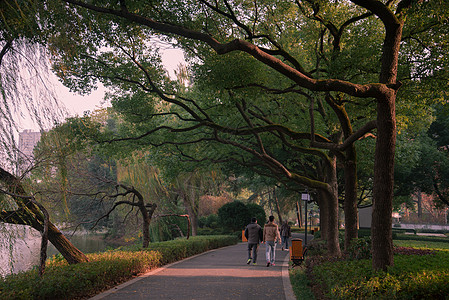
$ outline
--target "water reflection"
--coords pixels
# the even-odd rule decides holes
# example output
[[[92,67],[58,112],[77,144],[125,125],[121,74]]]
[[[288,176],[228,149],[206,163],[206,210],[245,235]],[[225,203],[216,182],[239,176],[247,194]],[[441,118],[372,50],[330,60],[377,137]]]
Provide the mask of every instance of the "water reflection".
[[[39,259],[41,236],[39,232],[27,226],[4,224],[0,224],[0,275],[4,276],[8,274],[15,273],[28,270],[39,264]],[[108,246],[105,242],[102,235],[82,234],[71,235],[65,235],[78,249],[84,253],[90,253],[104,251]],[[50,243],[49,243],[47,253],[48,258],[60,252]]]
[[[31,268],[39,262],[40,234],[36,231],[26,226],[3,224],[0,229],[0,275],[4,276],[4,275],[27,270]]]

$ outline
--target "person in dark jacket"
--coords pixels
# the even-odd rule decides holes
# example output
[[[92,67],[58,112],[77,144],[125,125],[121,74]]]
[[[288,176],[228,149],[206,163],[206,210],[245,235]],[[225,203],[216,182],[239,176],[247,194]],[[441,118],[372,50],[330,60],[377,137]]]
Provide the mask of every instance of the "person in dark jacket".
[[[287,221],[285,221],[281,227],[280,233],[282,241],[282,251],[284,251],[284,247],[287,250],[289,250],[289,241],[291,237],[291,228]]]
[[[263,231],[261,227],[257,224],[257,220],[254,216],[251,220],[251,223],[247,225],[245,229],[244,234],[248,242],[248,255],[247,264],[250,264],[252,260],[253,265],[256,265],[257,257],[257,255],[259,244],[263,239]]]

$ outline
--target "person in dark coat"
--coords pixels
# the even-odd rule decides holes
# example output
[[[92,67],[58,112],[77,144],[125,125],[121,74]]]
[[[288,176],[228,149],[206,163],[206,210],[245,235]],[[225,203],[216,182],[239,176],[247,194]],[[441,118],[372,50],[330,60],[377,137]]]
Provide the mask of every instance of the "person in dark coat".
[[[259,244],[263,239],[263,231],[261,227],[257,224],[257,220],[254,216],[251,220],[251,223],[247,225],[245,229],[244,234],[248,242],[248,255],[247,264],[250,264],[252,260],[253,265],[256,265]]]
[[[280,233],[282,241],[282,251],[284,251],[284,249],[289,250],[289,241],[291,237],[291,228],[286,220],[281,227],[281,231]]]

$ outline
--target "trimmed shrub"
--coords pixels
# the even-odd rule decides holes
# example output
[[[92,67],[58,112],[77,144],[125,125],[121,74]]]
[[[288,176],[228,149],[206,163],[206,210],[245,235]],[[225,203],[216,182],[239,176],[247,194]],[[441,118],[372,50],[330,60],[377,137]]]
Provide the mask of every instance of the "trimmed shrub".
[[[43,277],[39,277],[37,270],[11,275],[0,281],[0,299],[69,299],[88,296],[94,293],[113,286],[159,265],[161,258],[161,254],[153,251],[139,251],[135,252],[113,251],[94,254],[87,254],[90,262],[71,265],[58,261],[53,265],[51,261],[48,262],[45,273]]]
[[[258,224],[265,224],[265,223],[267,219],[265,211],[262,206],[259,205],[254,203],[249,203],[246,205],[249,211],[249,214],[250,218],[255,217],[256,217]]]
[[[0,299],[4,300],[13,299],[17,300],[26,299],[76,299],[89,297],[130,279],[153,268],[213,249],[238,243],[236,238],[232,236],[201,236],[188,239],[179,239],[167,242],[151,243],[149,248],[143,249],[138,245],[123,247],[117,250],[93,254],[87,254],[90,262],[73,265],[69,265],[58,256],[48,260],[44,277],[39,277],[37,269],[0,278]]]
[[[239,231],[245,228],[245,227],[250,221],[251,217],[250,212],[247,206],[243,202],[239,201],[234,201],[224,205],[218,210],[219,224],[225,228],[229,229],[233,231]]]

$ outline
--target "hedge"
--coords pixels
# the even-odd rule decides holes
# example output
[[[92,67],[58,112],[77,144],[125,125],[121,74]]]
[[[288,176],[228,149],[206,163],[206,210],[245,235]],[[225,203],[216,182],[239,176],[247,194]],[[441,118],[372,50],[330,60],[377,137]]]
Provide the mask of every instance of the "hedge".
[[[146,249],[142,249],[137,246],[123,247],[118,250],[114,250],[101,253],[87,254],[89,262],[71,265],[67,264],[60,256],[47,260],[46,270],[43,277],[39,277],[37,269],[0,278],[0,299],[5,300],[13,299],[17,300],[24,299],[77,299],[94,295],[126,281],[138,275],[165,264],[180,260],[209,250],[238,243],[237,238],[230,236],[199,236],[188,239],[179,239],[165,242],[153,243]]]

